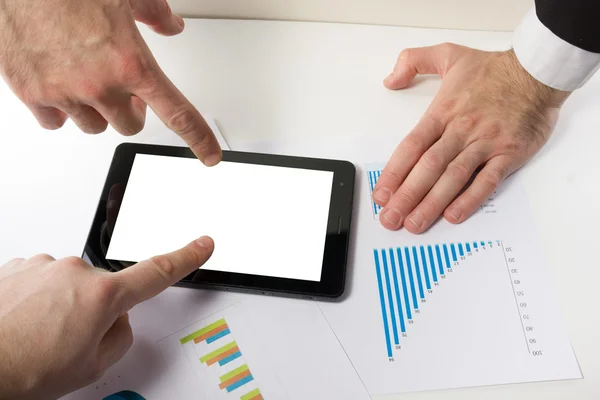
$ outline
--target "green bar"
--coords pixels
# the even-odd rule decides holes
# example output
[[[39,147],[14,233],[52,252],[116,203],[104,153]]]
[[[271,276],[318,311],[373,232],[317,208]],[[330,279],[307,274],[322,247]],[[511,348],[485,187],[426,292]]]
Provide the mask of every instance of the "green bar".
[[[248,400],[260,394],[260,390],[258,388],[244,395],[239,399],[243,400]]]
[[[239,367],[220,377],[220,381],[223,382],[244,371],[248,370],[248,366],[245,364]]]
[[[211,330],[225,323],[225,319],[221,319],[217,321],[181,339],[180,340],[180,341],[182,345]]]
[[[218,349],[200,358],[201,363],[204,363],[209,360],[228,350],[237,346],[237,343],[234,341],[230,343],[226,345],[225,345]]]

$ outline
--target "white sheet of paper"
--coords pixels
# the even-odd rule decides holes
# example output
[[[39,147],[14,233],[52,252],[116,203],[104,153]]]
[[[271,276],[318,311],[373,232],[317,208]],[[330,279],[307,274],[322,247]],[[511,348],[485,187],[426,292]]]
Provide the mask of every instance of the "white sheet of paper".
[[[64,400],[120,399],[112,395],[126,391],[137,393],[146,400],[162,400],[166,399],[195,400],[237,399],[256,388],[268,399],[363,400],[371,399],[316,304],[308,302],[229,293],[177,288],[171,288],[130,311],[130,319],[135,339],[132,347],[122,360],[109,369],[101,380],[67,396]],[[209,344],[199,343],[195,350],[192,343],[181,344],[180,340],[192,332],[222,318],[226,319],[231,333]],[[229,344],[233,338],[239,346],[242,356],[222,366],[217,364],[207,365],[199,359],[215,346]],[[244,364],[248,366],[255,379],[229,393],[219,388],[219,377]],[[187,353],[197,351],[197,358]]]
[[[452,225],[442,220],[424,234],[414,235],[402,230],[394,232],[382,228],[378,220],[379,208],[371,201],[370,192],[381,168],[397,144],[393,137],[374,144],[370,138],[353,140],[347,147],[325,140],[319,143],[256,143],[243,146],[246,151],[259,151],[265,147],[275,152],[317,157],[332,157],[353,161],[357,167],[353,232],[349,277],[344,301],[340,303],[320,303],[321,308],[371,395],[510,383],[581,378],[581,374],[555,301],[555,293],[539,246],[526,195],[518,179],[510,178],[475,215],[460,225]],[[449,253],[451,273],[445,260],[444,243]],[[453,242],[458,264],[454,265],[451,248]],[[412,285],[408,269],[407,250],[411,265]],[[442,261],[442,276],[437,254],[438,247]],[[398,248],[402,257],[402,269],[398,255]],[[459,256],[461,243],[464,260]],[[434,258],[431,264],[429,245]],[[467,242],[471,251],[467,253]]]

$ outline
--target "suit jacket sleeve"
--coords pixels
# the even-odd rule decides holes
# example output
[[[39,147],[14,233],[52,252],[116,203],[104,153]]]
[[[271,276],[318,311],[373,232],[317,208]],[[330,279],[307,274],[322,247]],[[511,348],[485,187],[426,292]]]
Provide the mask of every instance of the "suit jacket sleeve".
[[[535,6],[526,15],[513,34],[513,49],[522,66],[537,80],[553,88],[566,91],[572,91],[582,86],[600,68],[600,0],[535,0]]]

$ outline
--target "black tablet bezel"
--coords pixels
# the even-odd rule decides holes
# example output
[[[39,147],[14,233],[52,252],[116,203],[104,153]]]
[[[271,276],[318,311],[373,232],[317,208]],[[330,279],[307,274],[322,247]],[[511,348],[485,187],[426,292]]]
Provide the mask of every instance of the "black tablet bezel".
[[[175,285],[196,288],[207,288],[313,298],[337,298],[344,292],[352,211],[355,176],[355,168],[352,163],[345,161],[270,154],[229,151],[223,150],[223,161],[327,171],[334,172],[323,260],[321,280],[319,282],[206,270],[198,269]],[[116,148],[96,212],[85,246],[83,257],[97,267],[114,271],[114,260],[106,260],[101,241],[106,249],[110,243],[110,235],[103,231],[107,218],[108,199],[111,188],[118,183],[126,187],[134,160],[136,154],[143,154],[191,158],[196,158],[189,148],[183,147],[129,143],[123,143]],[[115,262],[124,267],[132,263],[125,261]],[[119,217],[117,208],[115,217]]]

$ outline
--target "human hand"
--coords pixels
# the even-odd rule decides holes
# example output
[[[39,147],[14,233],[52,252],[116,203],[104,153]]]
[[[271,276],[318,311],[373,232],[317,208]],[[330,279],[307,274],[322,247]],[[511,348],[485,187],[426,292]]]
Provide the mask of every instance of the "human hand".
[[[30,110],[45,129],[58,129],[70,117],[82,131],[92,134],[103,132],[109,124],[122,135],[132,135],[141,131],[145,123],[146,105],[150,106],[167,127],[182,137],[197,157],[207,165],[217,164],[222,157],[220,147],[210,128],[197,110],[164,74],[148,48],[135,24],[135,20],[144,23],[156,32],[165,35],[179,34],[184,28],[183,18],[173,14],[166,0],[0,0],[0,73],[14,92]]]
[[[373,193],[373,200],[382,207],[380,221],[384,227],[394,230],[403,226],[412,233],[421,233],[431,226],[441,214],[451,223],[462,223],[492,194],[504,179],[519,168],[545,144],[558,117],[559,109],[570,93],[552,89],[535,80],[522,68],[512,50],[504,52],[486,52],[452,44],[404,50],[400,55],[393,72],[383,82],[388,89],[402,89],[407,87],[417,74],[439,74],[443,80],[440,90],[417,125],[395,150],[380,176]]]
[[[214,246],[212,239],[204,237],[173,253],[155,257],[114,273],[94,268],[79,258],[73,257],[57,260],[47,255],[38,255],[27,260],[14,259],[0,269],[0,383],[0,399],[47,399],[56,398],[99,379],[107,368],[120,359],[131,346],[133,339],[127,313],[133,306],[156,295],[194,271],[206,262],[212,253]]]

